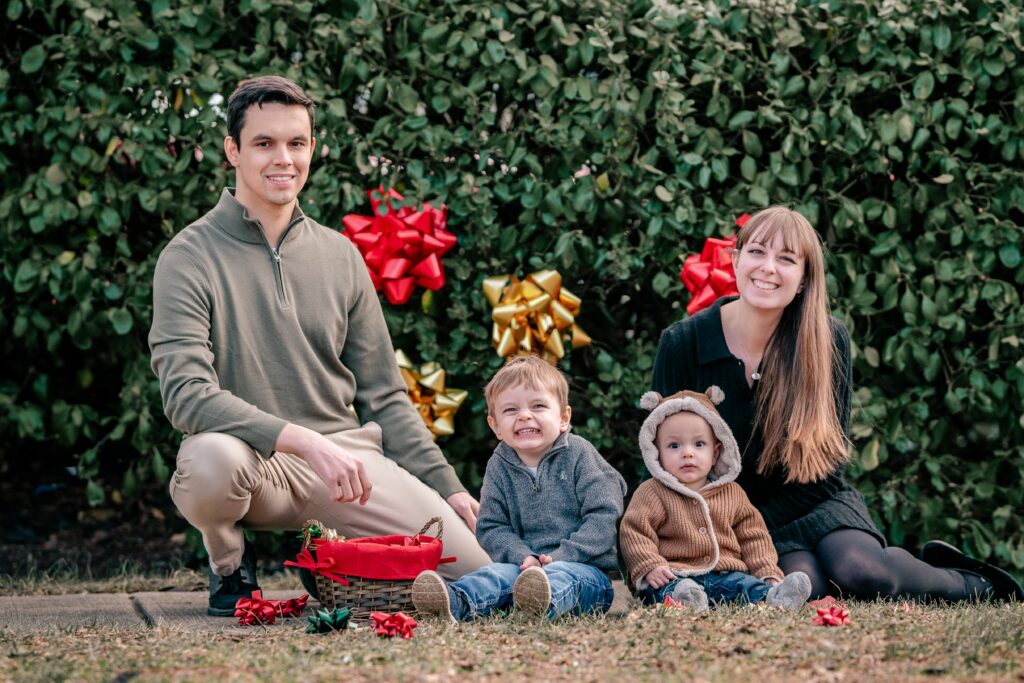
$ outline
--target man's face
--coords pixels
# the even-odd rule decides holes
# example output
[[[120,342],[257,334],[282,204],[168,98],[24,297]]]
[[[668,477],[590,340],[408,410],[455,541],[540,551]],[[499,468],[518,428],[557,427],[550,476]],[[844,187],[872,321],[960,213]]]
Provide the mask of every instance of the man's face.
[[[249,106],[238,142],[229,136],[225,139],[225,156],[236,169],[236,198],[251,211],[258,214],[268,209],[293,206],[299,193],[306,181],[315,141],[312,137],[309,115],[303,106],[277,103]]]

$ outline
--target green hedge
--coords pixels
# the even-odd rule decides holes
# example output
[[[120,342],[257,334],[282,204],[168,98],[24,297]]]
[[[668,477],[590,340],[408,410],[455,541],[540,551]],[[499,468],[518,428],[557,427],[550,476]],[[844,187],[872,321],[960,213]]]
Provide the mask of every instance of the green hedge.
[[[1024,373],[1021,302],[1024,189],[1024,16],[1016,1],[936,3],[925,0],[796,2],[529,0],[514,2],[218,0],[181,4],[162,0],[10,0],[1,31],[5,56],[0,72],[1,282],[0,438],[6,459],[30,456],[62,465],[73,452],[92,501],[168,475],[177,441],[162,414],[146,348],[154,259],[169,237],[209,208],[230,178],[221,153],[223,98],[246,76],[276,72],[301,82],[321,104],[317,128],[322,151],[303,197],[303,210],[330,226],[348,212],[369,213],[364,191],[383,182],[414,199],[446,202],[459,246],[445,258],[450,284],[432,297],[385,309],[394,340],[414,358],[442,362],[452,385],[472,390],[443,448],[470,485],[477,485],[492,444],[479,390],[500,362],[490,347],[489,308],[479,288],[485,276],[556,267],[584,302],[580,322],[596,343],[567,357],[577,428],[629,476],[637,473],[638,396],[646,389],[660,330],[682,316],[687,296],[677,279],[680,256],[700,250],[704,236],[728,234],[737,215],[779,201],[804,211],[828,241],[830,293],[854,340],[856,480],[892,541],[910,545],[932,535],[957,540],[975,554],[1024,569],[1021,511],[1024,507]]]

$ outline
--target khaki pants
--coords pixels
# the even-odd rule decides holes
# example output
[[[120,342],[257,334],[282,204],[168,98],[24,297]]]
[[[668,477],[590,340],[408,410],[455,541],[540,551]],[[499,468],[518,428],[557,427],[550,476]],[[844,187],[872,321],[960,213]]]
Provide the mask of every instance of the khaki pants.
[[[177,467],[169,486],[172,499],[189,523],[201,532],[215,574],[230,575],[240,565],[243,549],[243,528],[299,530],[312,517],[349,538],[390,534],[412,534],[418,532],[428,519],[441,515],[444,525],[444,556],[456,556],[458,562],[440,565],[439,572],[447,579],[455,579],[491,561],[465,523],[439,494],[382,454],[380,426],[371,422],[360,428],[326,436],[362,462],[374,489],[365,507],[355,503],[338,503],[330,498],[326,486],[308,465],[296,455],[278,452],[268,459],[262,458],[243,441],[222,433],[204,433],[185,438],[177,456]]]

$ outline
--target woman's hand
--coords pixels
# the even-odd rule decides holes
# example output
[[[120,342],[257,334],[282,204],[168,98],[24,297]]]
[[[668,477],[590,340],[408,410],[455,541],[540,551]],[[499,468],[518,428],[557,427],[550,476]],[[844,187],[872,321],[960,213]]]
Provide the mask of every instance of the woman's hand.
[[[666,566],[659,566],[649,571],[645,576],[645,581],[652,587],[656,589],[661,588],[677,578],[675,574]]]

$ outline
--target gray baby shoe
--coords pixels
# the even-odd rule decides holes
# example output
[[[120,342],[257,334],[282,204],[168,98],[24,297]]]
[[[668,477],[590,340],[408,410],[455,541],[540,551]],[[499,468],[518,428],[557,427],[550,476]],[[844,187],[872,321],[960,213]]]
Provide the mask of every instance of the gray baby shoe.
[[[697,612],[704,612],[709,610],[709,603],[707,595],[702,587],[690,578],[683,578],[674,587],[671,594],[672,598],[686,606],[693,609]]]
[[[780,606],[789,609],[799,609],[807,600],[810,596],[811,590],[811,583],[809,578],[805,573],[797,571],[786,576],[783,581],[771,588],[767,594],[765,602],[769,605]]]

